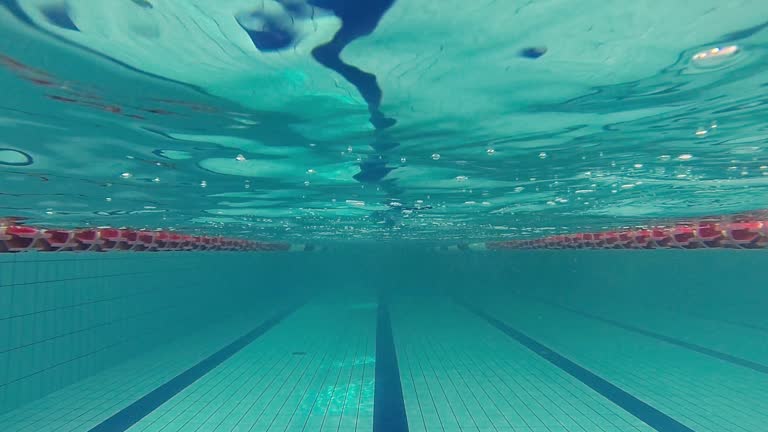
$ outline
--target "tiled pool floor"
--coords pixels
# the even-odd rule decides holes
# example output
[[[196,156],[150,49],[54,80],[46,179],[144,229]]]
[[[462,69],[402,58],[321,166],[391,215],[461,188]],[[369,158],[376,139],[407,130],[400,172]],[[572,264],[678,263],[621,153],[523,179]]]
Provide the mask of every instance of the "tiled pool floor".
[[[19,432],[129,431],[133,432],[220,431],[493,431],[550,432],[577,431],[761,431],[768,422],[768,351],[763,343],[749,344],[766,338],[759,330],[661,311],[650,316],[631,308],[608,308],[595,304],[563,303],[549,299],[510,296],[504,301],[469,304],[447,297],[395,297],[380,305],[375,301],[309,301],[292,309],[283,319],[269,321],[275,310],[261,310],[223,322],[131,359],[0,417],[0,430]],[[397,362],[388,362],[385,354],[394,349]]]

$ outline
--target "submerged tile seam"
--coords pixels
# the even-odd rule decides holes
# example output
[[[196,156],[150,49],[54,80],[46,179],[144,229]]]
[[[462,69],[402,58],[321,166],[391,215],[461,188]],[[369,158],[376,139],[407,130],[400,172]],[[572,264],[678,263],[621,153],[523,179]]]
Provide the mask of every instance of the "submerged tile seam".
[[[98,275],[92,275],[80,277],[65,278],[18,283],[14,284],[3,285],[3,287],[15,287],[35,285],[46,284],[52,284],[60,282],[72,282],[77,281],[107,279],[107,278],[128,277],[136,275],[145,275],[159,273],[168,273],[175,272],[182,269],[170,269],[166,270],[146,271],[136,271],[132,272]],[[193,269],[195,267],[189,267],[189,269]]]
[[[768,365],[767,365],[692,343],[659,333],[607,318],[596,315],[553,302],[536,298],[526,297],[535,301],[570,312],[583,317],[610,325],[631,332],[664,342],[677,347],[685,349],[722,361],[735,365],[747,368],[759,373],[768,374]]]
[[[163,384],[92,428],[88,432],[122,432],[127,430],[143,418],[225,361],[253,342],[301,307],[303,303],[297,303],[269,318],[247,333]]]
[[[409,431],[396,350],[387,300],[380,294],[377,312],[376,335],[375,376],[373,426],[373,432],[405,432]]]
[[[522,345],[538,356],[575,378],[598,393],[659,432],[694,432],[693,430],[596,374],[583,367],[520,331],[495,318],[484,311],[458,299],[453,299],[459,304],[486,322]]]
[[[768,333],[768,327],[764,327],[754,324],[735,320],[731,320],[720,318],[713,317],[698,313],[687,311],[682,312],[671,308],[666,308],[674,313],[684,314],[690,317],[702,320],[709,321],[721,324],[725,324],[733,326],[741,327],[760,332],[764,333]]]
[[[174,303],[162,305],[161,307],[116,319],[111,321],[101,322],[91,326],[82,328],[68,332],[59,334],[42,339],[37,340],[5,349],[0,349],[0,355],[41,344],[42,344],[73,335],[86,332],[121,323],[149,315],[167,311],[173,308],[179,308],[178,304],[174,302]]]

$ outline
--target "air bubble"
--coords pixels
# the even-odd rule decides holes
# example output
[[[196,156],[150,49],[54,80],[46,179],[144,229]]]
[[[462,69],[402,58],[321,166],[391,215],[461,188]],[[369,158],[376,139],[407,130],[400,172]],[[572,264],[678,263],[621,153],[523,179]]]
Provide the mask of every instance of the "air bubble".
[[[32,157],[28,154],[18,150],[6,148],[0,148],[0,165],[19,166],[24,166],[31,165],[33,161]]]
[[[716,58],[729,57],[735,54],[739,51],[739,47],[735,45],[731,45],[729,46],[712,48],[708,50],[702,51],[696,54],[692,58],[691,60],[699,62]]]

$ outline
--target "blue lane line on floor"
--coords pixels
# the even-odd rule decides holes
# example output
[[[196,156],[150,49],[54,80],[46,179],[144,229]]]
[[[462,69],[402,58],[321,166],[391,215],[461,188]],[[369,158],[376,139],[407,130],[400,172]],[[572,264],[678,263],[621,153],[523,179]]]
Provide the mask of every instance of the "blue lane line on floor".
[[[736,365],[748,368],[760,373],[768,374],[768,366],[760,363],[702,346],[631,325],[599,316],[550,301],[536,298],[531,298],[532,300],[558,308],[584,317],[590,319],[605,323],[625,330],[639,334],[674,345],[683,348]]]
[[[373,426],[373,432],[409,432],[397,357],[391,325],[389,310],[386,300],[380,296],[377,314],[374,405]]]
[[[93,428],[88,432],[124,432],[150,413],[241,350],[250,344],[299,308],[302,304],[296,304],[264,321],[258,326],[234,341],[142,397]]]
[[[575,378],[659,432],[693,432],[693,430],[592,372],[565,357],[546,346],[483,311],[457,299],[458,303],[519,343],[527,348],[532,352]]]
[[[768,327],[758,326],[760,325],[739,321],[713,317],[702,314],[689,311],[681,311],[681,310],[667,307],[666,309],[675,314],[684,314],[688,316],[702,320],[709,321],[721,324],[726,324],[746,328],[752,330],[768,333]]]

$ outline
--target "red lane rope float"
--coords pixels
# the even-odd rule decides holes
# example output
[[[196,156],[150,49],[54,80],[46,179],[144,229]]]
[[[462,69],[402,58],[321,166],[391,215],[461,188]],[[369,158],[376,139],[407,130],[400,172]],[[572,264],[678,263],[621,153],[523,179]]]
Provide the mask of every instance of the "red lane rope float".
[[[517,240],[466,245],[464,249],[484,249],[491,250],[514,249],[657,249],[661,248],[678,249],[728,248],[745,249],[768,249],[768,220],[748,220],[733,222],[704,222],[681,224],[673,226],[619,231],[609,231],[550,236],[531,240]]]
[[[148,231],[108,228],[67,230],[57,229],[44,229],[20,225],[0,226],[0,253],[14,253],[32,251],[42,252],[81,251],[103,252],[114,251],[149,252],[180,251],[294,251],[299,250],[308,251],[315,250],[312,245],[265,242],[219,237],[189,235],[167,231]]]

